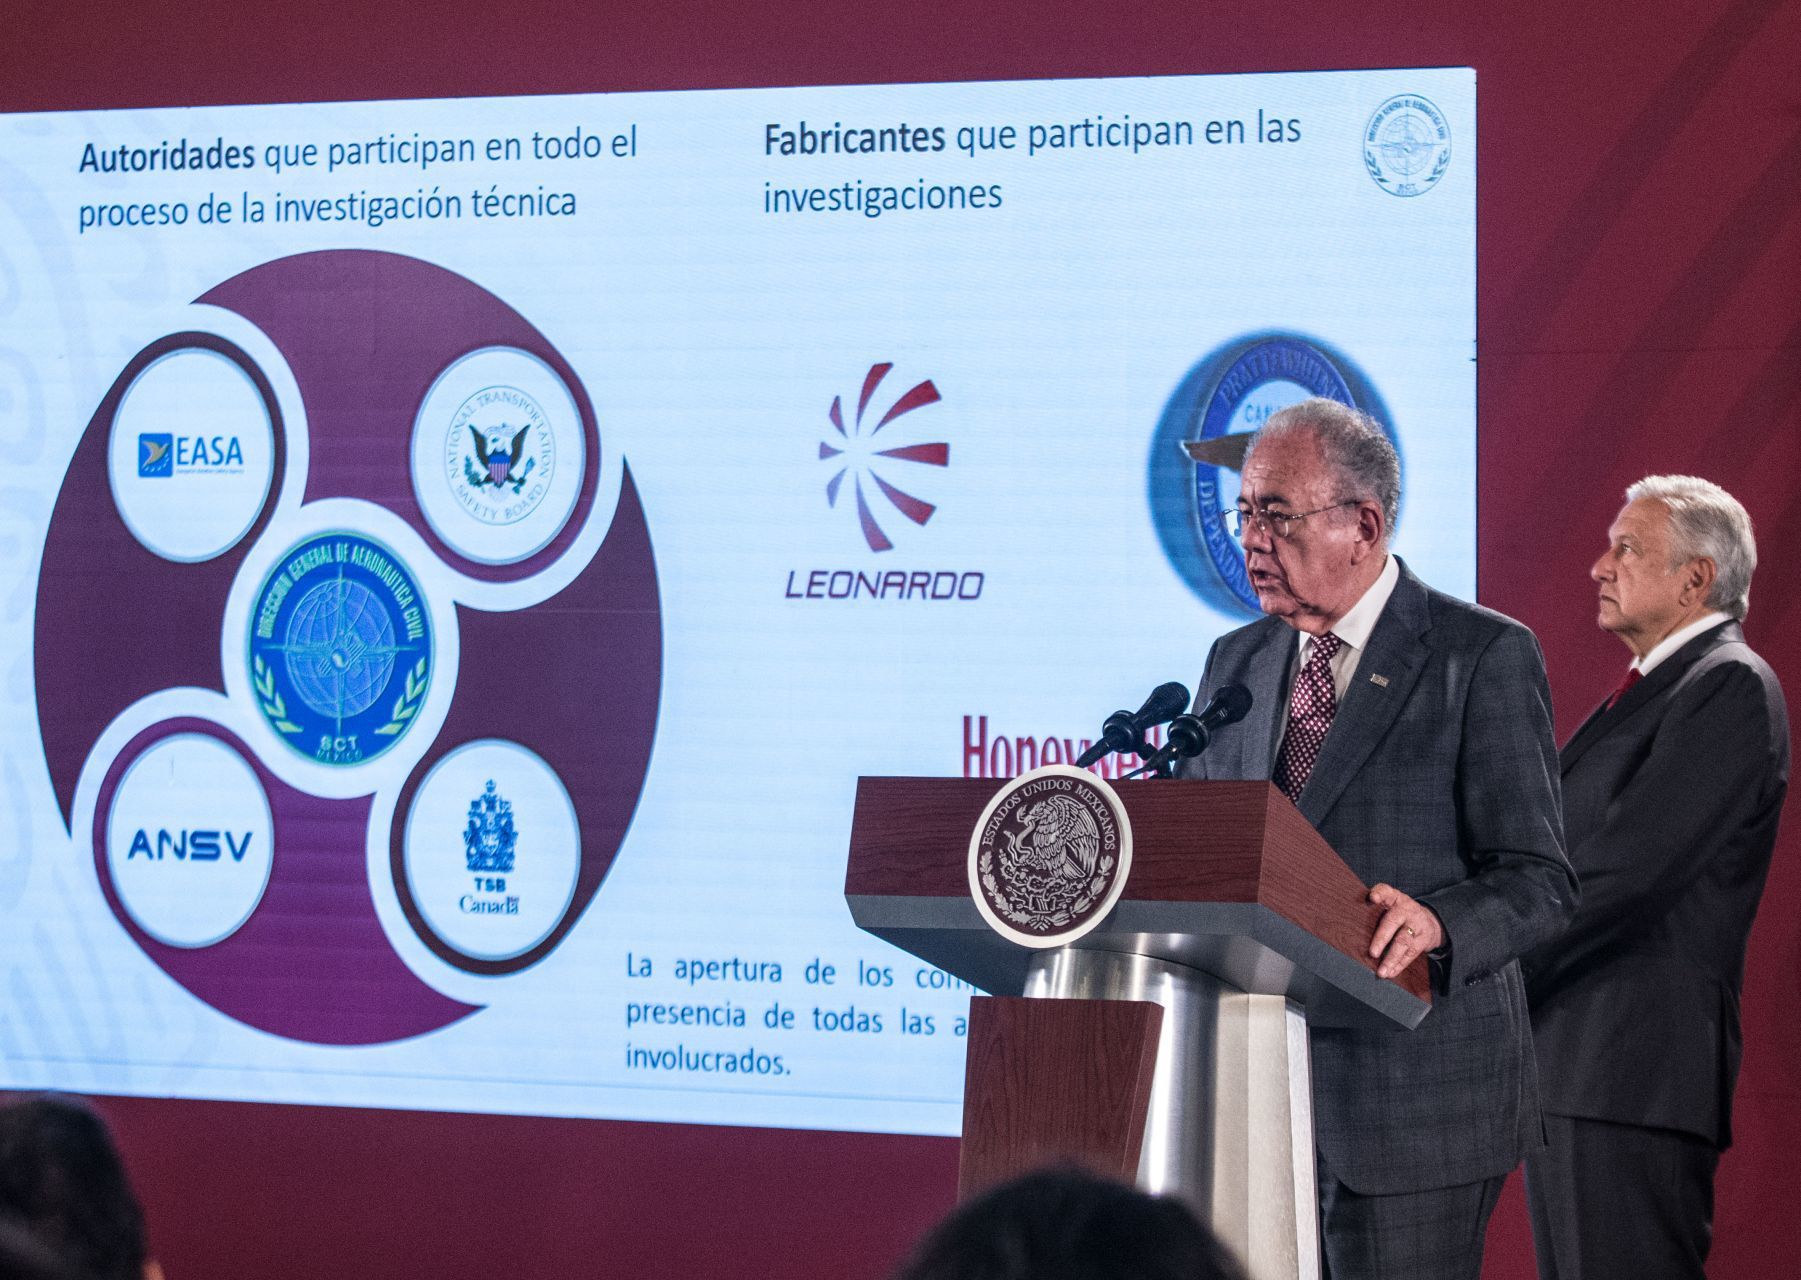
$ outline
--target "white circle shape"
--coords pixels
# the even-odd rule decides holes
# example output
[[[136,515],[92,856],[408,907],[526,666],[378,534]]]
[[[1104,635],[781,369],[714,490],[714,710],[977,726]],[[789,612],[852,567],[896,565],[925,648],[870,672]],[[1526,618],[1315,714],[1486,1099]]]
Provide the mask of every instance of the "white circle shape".
[[[415,419],[411,444],[411,473],[416,498],[430,528],[457,553],[478,564],[501,565],[522,561],[547,546],[569,521],[580,493],[586,460],[582,422],[568,385],[538,357],[514,348],[490,347],[467,354],[444,371],[426,394]]]
[[[980,915],[999,935],[1021,946],[1040,950],[1072,944],[1100,926],[1110,914],[1123,893],[1132,865],[1132,832],[1125,806],[1109,783],[1096,774],[1065,764],[1045,765],[1020,775],[1001,786],[986,804],[971,834],[967,859],[968,885]],[[1073,780],[1097,790],[1111,812],[1118,829],[1118,868],[1101,902],[1082,922],[1052,934],[1037,935],[1020,930],[1002,918],[993,908],[983,888],[980,864],[984,833],[1006,800],[1042,781],[1057,779]]]
[[[423,920],[442,941],[470,959],[489,961],[511,960],[535,948],[556,928],[573,900],[580,864],[580,830],[574,807],[560,779],[538,755],[515,743],[492,738],[464,744],[435,764],[417,791],[406,818],[402,853],[407,885]]]
[[[140,372],[127,389],[112,422],[109,444],[109,480],[115,504],[127,528],[144,547],[160,557],[180,564],[210,560],[235,546],[250,529],[265,504],[273,480],[274,436],[267,405],[243,366],[222,354],[200,348],[184,348],[159,357]]]
[[[157,742],[132,762],[121,779],[107,818],[105,854],[112,884],[130,919],[157,941],[176,948],[203,948],[227,939],[247,921],[261,901],[273,866],[273,823],[265,791],[245,758],[217,738],[186,732]]]

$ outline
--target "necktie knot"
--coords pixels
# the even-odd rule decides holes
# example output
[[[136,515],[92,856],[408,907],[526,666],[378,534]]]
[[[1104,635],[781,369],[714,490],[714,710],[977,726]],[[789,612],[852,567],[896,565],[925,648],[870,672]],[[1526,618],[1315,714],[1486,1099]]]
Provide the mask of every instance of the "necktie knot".
[[[1629,669],[1607,702],[1607,709],[1611,710],[1643,677],[1643,672],[1635,666]]]

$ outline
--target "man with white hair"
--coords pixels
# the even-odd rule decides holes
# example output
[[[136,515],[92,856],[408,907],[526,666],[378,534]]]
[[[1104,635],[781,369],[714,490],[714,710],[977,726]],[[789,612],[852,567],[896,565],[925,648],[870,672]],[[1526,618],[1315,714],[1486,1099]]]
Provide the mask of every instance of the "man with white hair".
[[[1526,1184],[1542,1280],[1701,1277],[1711,1241],[1714,1171],[1730,1137],[1730,1108],[1741,1051],[1739,1005],[1748,936],[1766,878],[1788,778],[1789,736],[1784,698],[1771,668],[1746,645],[1742,630],[1756,558],[1750,519],[1739,502],[1713,483],[1687,476],[1651,476],[1632,486],[1590,575],[1598,585],[1598,625],[1620,637],[1635,655],[1624,679],[1563,748],[1560,758],[1568,849],[1581,884],[1580,905],[1568,931],[1527,956],[1526,969],[1549,1148],[1528,1158]]]
[[[1370,963],[1387,979],[1426,955],[1435,989],[1432,1010],[1413,1032],[1314,1027],[1310,1039],[1324,1274],[1328,1280],[1478,1280],[1488,1220],[1505,1177],[1539,1140],[1540,1119],[1520,955],[1556,935],[1571,915],[1576,888],[1562,845],[1549,689],[1537,642],[1519,622],[1429,588],[1388,550],[1400,500],[1399,458],[1378,423],[1344,404],[1313,398],[1272,414],[1246,453],[1234,521],[1264,618],[1220,638],[1209,655],[1197,705],[1225,685],[1242,684],[1254,695],[1251,714],[1183,768],[1187,777],[1271,779],[1371,889]]]

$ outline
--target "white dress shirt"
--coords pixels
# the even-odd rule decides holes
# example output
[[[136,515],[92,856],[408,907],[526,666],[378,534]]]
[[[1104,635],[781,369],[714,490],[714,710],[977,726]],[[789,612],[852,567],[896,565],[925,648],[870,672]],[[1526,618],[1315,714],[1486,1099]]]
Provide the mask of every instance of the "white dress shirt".
[[[1367,648],[1371,634],[1398,581],[1399,564],[1392,554],[1388,554],[1383,568],[1374,583],[1330,630],[1342,643],[1330,661],[1336,699],[1342,702],[1350,686],[1363,651]],[[1307,632],[1298,632],[1297,655],[1290,672],[1290,688],[1294,677],[1310,657],[1315,637]]]
[[[1649,675],[1657,666],[1691,640],[1705,631],[1731,620],[1730,615],[1720,611],[1710,611],[1693,622],[1670,634],[1641,659],[1635,659],[1631,666],[1643,675]]]

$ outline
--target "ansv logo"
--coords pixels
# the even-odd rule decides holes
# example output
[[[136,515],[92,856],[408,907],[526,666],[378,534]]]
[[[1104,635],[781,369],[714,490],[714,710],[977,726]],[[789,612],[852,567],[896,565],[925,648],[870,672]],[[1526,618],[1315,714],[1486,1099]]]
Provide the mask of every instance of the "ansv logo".
[[[214,829],[176,830],[158,829],[153,838],[148,830],[140,828],[134,834],[127,853],[127,862],[139,856],[156,862],[171,857],[179,861],[199,862],[220,860],[222,853],[228,853],[232,861],[241,862],[249,849],[253,832],[246,831],[240,836],[233,832]]]

